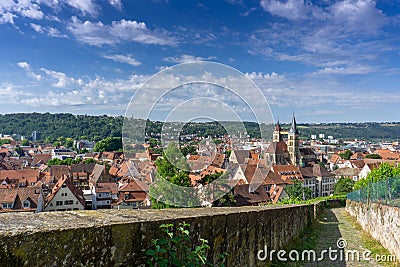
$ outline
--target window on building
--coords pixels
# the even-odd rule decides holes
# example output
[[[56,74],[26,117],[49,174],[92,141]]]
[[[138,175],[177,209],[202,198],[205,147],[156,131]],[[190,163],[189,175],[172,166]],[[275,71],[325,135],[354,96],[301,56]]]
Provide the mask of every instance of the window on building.
[[[62,206],[63,205],[63,201],[56,201],[56,206]]]
[[[23,203],[23,208],[30,208],[30,201],[29,200],[25,200]]]
[[[128,200],[129,198],[129,194],[125,194],[125,200]]]
[[[12,203],[3,203],[2,206],[3,209],[11,209],[12,207]]]
[[[65,202],[64,200],[64,205],[73,205],[73,200],[66,200]]]

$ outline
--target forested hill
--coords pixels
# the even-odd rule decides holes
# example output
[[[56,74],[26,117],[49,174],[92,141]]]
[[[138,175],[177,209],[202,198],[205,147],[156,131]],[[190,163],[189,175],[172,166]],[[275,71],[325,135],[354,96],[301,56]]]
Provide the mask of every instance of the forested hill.
[[[56,114],[44,113],[19,113],[17,114],[10,114],[0,115],[0,133],[5,134],[20,134],[29,137],[33,131],[39,132],[43,140],[51,141],[61,137],[79,139],[87,139],[97,141],[110,136],[121,136],[123,120],[122,116],[117,117],[105,116],[74,115],[63,113]],[[330,135],[337,139],[382,140],[397,140],[400,136],[400,123],[327,123],[325,124],[298,124],[301,138],[304,139],[309,139],[311,134],[317,135],[321,133],[326,137]],[[215,123],[189,123],[183,128],[184,134],[195,134],[198,136],[216,136],[225,134],[224,128],[220,124]],[[258,124],[251,122],[246,122],[245,126],[249,135],[253,137],[259,137]],[[161,130],[162,122],[148,122],[148,126],[147,133],[152,133],[156,136]],[[286,130],[290,127],[288,123],[281,126]],[[234,122],[228,123],[234,125],[240,123]]]
[[[53,114],[47,113],[20,113],[16,114],[10,114],[0,115],[0,133],[5,134],[20,134],[29,137],[34,130],[40,133],[43,140],[54,140],[59,137],[79,139],[101,140],[109,136],[121,136],[123,117],[99,116],[79,115],[75,115],[64,113]]]

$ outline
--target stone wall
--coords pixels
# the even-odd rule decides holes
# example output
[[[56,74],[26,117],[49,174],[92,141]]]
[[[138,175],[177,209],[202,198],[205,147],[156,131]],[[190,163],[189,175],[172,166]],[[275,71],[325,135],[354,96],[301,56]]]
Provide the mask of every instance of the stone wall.
[[[365,204],[347,200],[346,209],[351,216],[355,217],[357,221],[365,231],[371,234],[373,238],[377,240],[397,258],[395,259],[400,259],[400,208],[374,203]]]
[[[172,223],[176,225],[183,221],[190,224],[191,237],[208,239],[211,249],[208,256],[216,263],[219,259],[219,253],[228,252],[227,261],[227,266],[266,266],[267,263],[257,260],[257,252],[267,245],[269,250],[282,248],[295,238],[299,236],[304,228],[313,220],[314,216],[326,203],[322,203],[310,205],[297,205],[223,208],[171,209],[165,210],[107,210],[40,213],[6,213],[0,214],[0,266],[4,266],[4,260],[12,261],[20,260],[27,266],[143,266],[146,260],[145,252],[150,246],[151,240],[165,236],[158,227],[163,223]]]

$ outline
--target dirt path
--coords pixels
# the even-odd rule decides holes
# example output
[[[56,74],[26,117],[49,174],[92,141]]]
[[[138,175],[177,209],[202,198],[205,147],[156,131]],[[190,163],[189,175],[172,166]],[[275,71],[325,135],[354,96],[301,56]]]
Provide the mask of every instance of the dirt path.
[[[362,266],[362,267],[383,266],[371,260],[364,259],[363,254],[366,250],[362,245],[362,241],[360,236],[361,230],[356,229],[349,220],[344,208],[336,208],[332,209],[326,209],[323,216],[320,219],[320,236],[317,244],[316,251],[317,258],[323,258],[322,260],[318,260],[314,262],[305,263],[304,266],[309,267],[313,266],[334,267],[344,267],[351,266],[349,267]],[[330,247],[332,252],[330,257],[329,255],[329,251]],[[325,254],[321,254],[323,250],[326,250]],[[344,250],[338,248],[345,246]],[[357,253],[359,253],[359,261],[357,258]],[[347,260],[346,259],[346,254],[348,255]],[[355,255],[355,260],[352,255]],[[351,251],[355,254],[349,252]]]

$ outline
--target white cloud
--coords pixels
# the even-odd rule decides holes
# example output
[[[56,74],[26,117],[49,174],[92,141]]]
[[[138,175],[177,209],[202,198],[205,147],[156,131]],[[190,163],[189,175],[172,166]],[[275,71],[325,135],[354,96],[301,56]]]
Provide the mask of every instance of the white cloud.
[[[19,62],[17,63],[18,67],[19,67],[25,70],[28,76],[38,81],[40,81],[42,78],[43,77],[39,74],[34,73],[31,68],[30,64],[26,62]]]
[[[269,12],[270,14],[288,19],[293,20],[305,19],[311,16],[315,18],[323,18],[325,15],[323,11],[320,8],[313,6],[311,2],[306,2],[302,0],[288,0],[284,1],[276,0],[261,0],[260,4],[264,10]]]
[[[127,54],[129,55],[108,55],[102,56],[105,58],[110,59],[114,61],[128,64],[133,66],[137,66],[141,64],[141,62],[140,62],[134,58],[133,58],[131,54]]]
[[[354,66],[334,67],[326,67],[322,69],[312,73],[312,75],[321,75],[340,74],[346,75],[361,74],[366,74],[371,73],[375,71],[375,69],[369,66],[356,65],[358,66]]]
[[[46,74],[46,80],[50,80],[53,81],[52,86],[56,88],[64,88],[68,86],[77,85],[82,85],[83,82],[82,79],[77,79],[70,77],[69,77],[64,73],[46,69],[47,68],[41,68],[40,70]]]
[[[199,61],[211,60],[217,58],[213,56],[212,56],[204,58],[205,57],[197,57],[192,55],[182,54],[181,56],[175,57],[167,57],[162,59],[167,62],[178,63],[185,63]]]
[[[18,62],[17,64],[20,68],[27,69],[29,70],[30,68],[30,64],[26,62]]]
[[[121,10],[122,10],[122,4],[121,0],[108,0],[109,4],[115,7],[116,9]]]
[[[84,14],[89,14],[93,16],[94,16],[97,14],[97,10],[96,6],[92,0],[65,0],[66,3],[71,6],[79,10]]]
[[[382,28],[392,20],[376,7],[376,2],[372,0],[349,0],[329,2],[318,6],[313,2],[304,0],[261,0],[260,4],[266,12],[289,19],[281,21],[270,21],[265,29],[259,30],[249,35],[250,54],[261,54],[270,59],[285,61],[299,62],[318,67],[327,67],[315,72],[314,74],[366,74],[378,69],[379,64],[378,60],[385,51],[396,49],[392,42],[387,42],[391,37],[386,32],[383,36]]]
[[[124,42],[128,42],[131,41],[146,44],[169,45],[175,45],[176,41],[169,33],[161,30],[153,30],[148,29],[145,23],[123,19],[119,21],[114,21],[109,25],[105,25],[100,21],[96,23],[88,21],[81,22],[78,18],[73,17],[67,28],[78,40],[84,43],[95,46],[108,45]]]
[[[385,15],[383,14],[381,10],[377,9],[375,1],[371,0],[345,0],[334,3],[329,9],[332,18],[332,22],[338,25],[342,25],[348,29],[346,30],[359,31],[374,32],[378,30],[386,21]]]
[[[9,23],[10,24],[14,24],[14,18],[18,17],[17,16],[9,12],[4,12],[6,13],[1,14],[0,19],[0,24],[5,24]]]
[[[28,18],[40,20],[41,19],[44,17],[44,13],[40,10],[40,6],[36,4],[31,3],[31,4],[26,7],[27,8],[22,8],[20,11],[21,15]]]
[[[30,23],[31,28],[37,32],[39,33],[43,33],[47,35],[53,37],[62,38],[66,38],[68,37],[64,34],[60,33],[61,32],[57,29],[52,27],[46,26],[42,26],[34,23]]]

